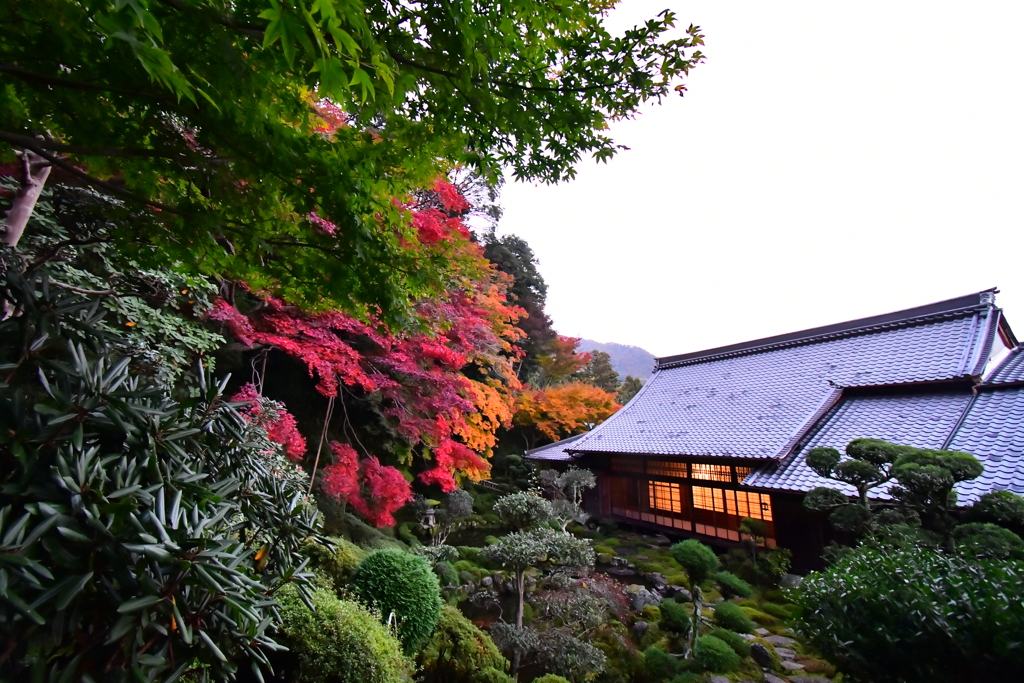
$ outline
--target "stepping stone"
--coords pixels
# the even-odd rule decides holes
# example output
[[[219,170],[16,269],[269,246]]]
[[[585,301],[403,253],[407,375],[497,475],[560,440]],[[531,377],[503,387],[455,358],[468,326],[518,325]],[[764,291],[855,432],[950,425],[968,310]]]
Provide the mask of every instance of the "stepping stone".
[[[756,630],[755,628],[755,633],[760,636],[765,637],[769,636],[770,633],[771,632],[764,628],[757,628]]]
[[[768,636],[766,634],[765,640],[775,646],[787,647],[797,642],[794,639],[783,636],[776,635]],[[762,629],[758,629],[757,631],[759,634]]]
[[[790,660],[796,660],[797,654],[794,650],[780,646],[775,648],[776,653],[783,659]]]
[[[763,683],[790,683],[785,679],[781,678],[770,673],[765,673],[763,679]]]
[[[781,661],[781,666],[788,671],[797,671],[805,669],[804,665],[794,662],[786,660]]]

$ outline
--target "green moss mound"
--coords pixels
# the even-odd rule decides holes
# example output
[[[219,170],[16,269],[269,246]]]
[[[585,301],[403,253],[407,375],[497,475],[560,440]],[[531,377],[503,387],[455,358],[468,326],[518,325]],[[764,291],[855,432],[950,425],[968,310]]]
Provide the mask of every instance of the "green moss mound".
[[[750,645],[747,640],[735,632],[727,629],[717,629],[707,634],[711,637],[715,637],[724,642],[742,659],[750,655]]]
[[[423,683],[444,683],[470,680],[482,670],[490,668],[502,671],[507,668],[507,662],[489,636],[464,616],[456,607],[446,605],[442,607],[440,618],[429,640],[419,653],[417,661],[420,667],[419,680]]]
[[[352,542],[340,537],[331,537],[330,546],[310,540],[303,544],[302,550],[303,554],[310,558],[310,566],[320,574],[328,578],[336,590],[340,589],[351,581],[359,564],[366,556],[366,552]]]
[[[355,602],[339,600],[330,590],[320,587],[312,591],[313,612],[304,604],[293,586],[289,585],[277,593],[282,621],[278,635],[282,644],[287,646],[299,669],[295,678],[306,683],[401,683],[409,680],[408,661],[403,657],[401,644],[371,612]]]
[[[673,657],[660,648],[654,646],[650,646],[644,650],[644,665],[647,675],[655,680],[663,680],[671,677],[677,672],[680,666],[679,660]]]
[[[749,598],[753,593],[753,589],[751,585],[731,572],[725,571],[721,571],[715,574],[715,579],[719,586],[723,595],[727,597],[732,597]]]
[[[397,623],[398,634],[406,654],[413,654],[428,640],[440,617],[442,603],[438,578],[425,558],[395,549],[387,549],[371,554],[359,564],[351,586],[359,598],[379,612],[384,620],[388,620],[393,613]]]
[[[721,673],[733,671],[740,667],[740,658],[730,646],[718,638],[708,635],[697,638],[693,653],[694,659],[702,669],[712,672]]]
[[[751,633],[755,627],[751,619],[741,607],[728,601],[719,603],[715,608],[714,613],[714,620],[716,624],[724,628],[740,633]]]
[[[792,617],[792,613],[789,608],[769,602],[761,604],[760,610],[778,619],[786,620]]]

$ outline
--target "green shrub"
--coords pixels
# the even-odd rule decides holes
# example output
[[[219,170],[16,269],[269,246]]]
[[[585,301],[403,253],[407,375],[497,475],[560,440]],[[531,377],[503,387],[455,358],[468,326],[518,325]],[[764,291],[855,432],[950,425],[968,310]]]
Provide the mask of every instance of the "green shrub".
[[[790,610],[783,606],[768,602],[764,602],[761,606],[762,611],[778,619],[787,620],[792,617]]]
[[[330,580],[335,590],[339,590],[351,581],[359,564],[366,556],[365,551],[346,539],[337,537],[327,539],[332,545],[330,546],[311,540],[304,543],[302,548],[303,554],[310,558],[310,567]]]
[[[753,590],[750,584],[728,571],[719,571],[714,577],[725,597],[735,597],[748,598],[753,594]]]
[[[408,680],[408,661],[402,656],[401,644],[375,616],[357,603],[339,600],[329,589],[317,588],[312,591],[313,612],[304,604],[293,586],[287,585],[276,594],[280,605],[281,623],[279,631],[282,643],[290,649],[289,655],[298,669],[291,678],[308,683],[398,683]]]
[[[674,675],[677,671],[679,667],[679,661],[658,647],[652,646],[644,650],[644,664],[649,676],[655,679],[666,679]]]
[[[500,670],[507,669],[507,662],[488,635],[470,622],[456,607],[446,605],[442,607],[440,618],[429,640],[419,653],[417,660],[420,667],[419,680],[425,683],[443,683],[469,680],[482,670],[490,668]]]
[[[740,609],[753,621],[763,626],[777,624],[779,619],[756,608],[748,607],[741,607]]]
[[[433,567],[435,573],[438,577],[441,587],[450,586],[459,586],[459,578],[458,573],[454,567],[450,562],[442,561],[434,564]]]
[[[553,674],[546,674],[538,678],[534,679],[533,683],[569,683],[568,680],[560,676]]]
[[[660,607],[652,605],[646,605],[642,608],[641,613],[643,619],[649,622],[657,622],[661,620],[661,612]]]
[[[706,671],[722,673],[737,670],[740,665],[740,658],[730,645],[718,638],[708,635],[697,638],[693,653],[693,657],[700,667]]]
[[[720,629],[712,630],[708,635],[719,639],[726,643],[740,658],[744,658],[750,655],[750,645],[747,640],[735,632],[727,629]]]
[[[1024,542],[1017,534],[1003,527],[990,523],[968,523],[956,527],[953,532],[957,550],[966,555],[981,559],[986,558],[998,560],[1003,559],[1024,559]]]
[[[454,563],[453,567],[457,574],[457,575],[461,576],[462,572],[467,572],[473,575],[475,580],[480,580],[482,573],[480,567],[473,563],[467,560],[460,560]]]
[[[663,629],[685,636],[690,632],[691,624],[691,617],[690,610],[684,605],[671,600],[663,600],[660,606],[661,616],[660,624]]]
[[[600,545],[595,545],[593,548],[595,553],[600,554],[615,555],[615,549],[605,544]]]
[[[515,680],[503,671],[493,668],[485,668],[475,673],[471,679],[472,683],[515,683]]]
[[[671,556],[686,570],[692,585],[703,583],[719,566],[719,560],[710,548],[697,540],[689,539],[671,546]]]
[[[402,541],[413,548],[422,545],[421,541],[414,534],[411,528],[413,522],[405,521],[396,527],[396,536]]]
[[[742,608],[728,601],[725,601],[717,604],[714,610],[714,620],[716,624],[724,628],[740,633],[751,633],[754,629],[754,624]]]
[[[484,540],[484,545],[492,545],[499,542],[499,537],[492,535],[487,535]]]
[[[1010,672],[1024,670],[1024,649],[1018,646],[1024,623],[1024,562],[979,560],[923,548],[902,549],[862,547],[851,552],[823,572],[810,574],[801,585],[799,626],[815,647],[851,677],[882,683],[901,681],[926,681],[937,683],[974,680],[1001,680]]]
[[[389,549],[373,553],[360,563],[352,583],[358,597],[377,610],[386,621],[393,612],[397,620],[399,637],[407,654],[415,653],[430,636],[439,618],[442,604],[438,579],[425,558],[394,549]]]

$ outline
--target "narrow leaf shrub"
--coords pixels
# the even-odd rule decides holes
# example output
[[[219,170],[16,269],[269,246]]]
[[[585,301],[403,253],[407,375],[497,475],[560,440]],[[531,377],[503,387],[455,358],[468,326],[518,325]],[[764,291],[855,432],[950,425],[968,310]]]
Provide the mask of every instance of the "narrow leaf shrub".
[[[845,555],[824,572],[810,574],[801,585],[799,628],[827,658],[853,677],[878,683],[895,683],[899,681],[924,681],[944,683],[973,680],[1003,680],[1009,672],[1024,672],[1024,649],[1020,645],[1024,624],[1024,562],[981,560],[921,548],[895,549],[861,547]]]
[[[694,658],[700,667],[706,671],[722,673],[733,671],[740,667],[740,657],[724,640],[708,635],[697,638],[693,653]]]
[[[439,619],[442,605],[439,582],[426,559],[397,549],[387,549],[373,553],[360,563],[353,580],[352,587],[359,598],[379,612],[385,622],[393,612],[397,621],[399,637],[407,654],[414,654],[429,638]]]
[[[741,607],[728,601],[725,601],[717,604],[714,611],[714,620],[716,624],[724,628],[740,633],[751,633],[755,628],[754,624]]]
[[[295,678],[306,683],[403,683],[408,680],[409,672],[408,662],[402,655],[401,644],[373,614],[355,602],[339,600],[329,589],[318,588],[312,592],[313,612],[303,603],[295,589],[289,585],[278,594],[282,621],[280,629],[283,642],[289,649],[296,671],[292,672]]]
[[[748,598],[753,594],[753,590],[750,584],[729,571],[719,571],[714,578],[719,585],[724,596],[729,597],[735,597]]]

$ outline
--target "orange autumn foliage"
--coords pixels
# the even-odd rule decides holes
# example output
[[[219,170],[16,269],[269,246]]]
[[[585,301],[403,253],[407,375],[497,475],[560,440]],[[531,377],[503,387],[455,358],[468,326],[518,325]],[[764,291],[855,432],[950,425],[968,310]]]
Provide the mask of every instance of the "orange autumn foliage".
[[[572,382],[522,393],[518,398],[514,420],[516,425],[535,428],[543,436],[554,441],[586,431],[591,424],[602,422],[621,407],[615,400],[615,395],[592,385],[579,382]]]

